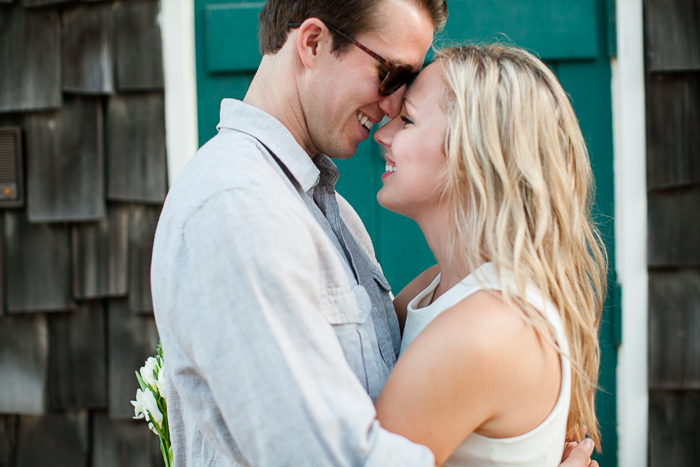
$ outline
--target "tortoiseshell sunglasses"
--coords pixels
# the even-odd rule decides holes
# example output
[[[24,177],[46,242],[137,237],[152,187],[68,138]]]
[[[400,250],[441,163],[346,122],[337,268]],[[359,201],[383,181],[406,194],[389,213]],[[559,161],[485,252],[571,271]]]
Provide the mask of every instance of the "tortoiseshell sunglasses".
[[[350,42],[378,61],[383,66],[382,71],[386,73],[383,77],[379,89],[379,95],[384,96],[389,96],[404,85],[412,81],[418,74],[409,65],[398,65],[391,62],[370,49],[351,37],[325,21],[321,20],[329,29],[336,33],[344,39]],[[288,26],[293,29],[300,27],[302,23],[289,23]]]

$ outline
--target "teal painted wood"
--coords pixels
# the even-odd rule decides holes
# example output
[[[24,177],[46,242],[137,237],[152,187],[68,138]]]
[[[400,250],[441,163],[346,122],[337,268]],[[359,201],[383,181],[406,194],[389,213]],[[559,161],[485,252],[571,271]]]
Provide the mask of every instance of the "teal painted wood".
[[[213,73],[209,72],[207,62],[207,43],[214,45],[218,43],[221,49],[236,49],[238,44],[218,41],[214,38],[208,40],[207,23],[207,6],[211,7],[215,5],[232,5],[231,0],[195,0],[195,30],[196,40],[195,44],[196,60],[199,140],[199,145],[203,144],[216,134],[216,126],[219,121],[219,113],[220,103],[223,98],[233,98],[242,99],[252,80],[255,69],[242,72],[221,72]],[[244,5],[259,4],[259,2],[252,2],[242,1],[234,3]],[[257,38],[257,18],[255,18],[254,30]]]
[[[260,64],[261,56],[258,45],[257,32],[257,16],[265,2],[256,3],[237,3],[218,5],[207,5],[205,9],[207,37],[207,68],[210,73],[225,72],[254,72]]]
[[[613,216],[614,212],[611,84],[610,55],[614,55],[614,0],[450,0],[447,27],[437,46],[455,42],[482,42],[495,39],[525,47],[544,59],[557,75],[571,99],[589,148],[596,181],[596,216],[606,242],[611,271],[614,271]],[[381,208],[376,201],[376,192],[383,186],[380,178],[385,168],[379,146],[370,138],[359,146],[358,153],[350,160],[336,161],[341,173],[337,187],[339,192],[355,207],[371,235],[378,258],[395,294],[414,277],[435,262],[419,228],[413,221]],[[206,5],[223,5],[231,0],[195,0],[200,144],[214,136],[220,100],[224,97],[242,98],[253,76],[252,72],[210,72],[207,67],[207,43],[205,10]],[[594,455],[603,467],[617,467],[616,398],[616,346],[619,342],[619,311],[615,300],[607,299],[601,330],[602,359],[597,403],[602,435],[603,453]],[[235,49],[235,44],[222,42],[221,47]],[[611,273],[610,284],[615,282]],[[249,5],[253,2],[240,2]]]
[[[449,0],[449,16],[443,36],[449,42],[491,42],[495,40],[501,42],[512,43],[537,53],[542,59],[549,60],[593,59],[597,57],[599,48],[598,33],[598,18],[595,0]]]

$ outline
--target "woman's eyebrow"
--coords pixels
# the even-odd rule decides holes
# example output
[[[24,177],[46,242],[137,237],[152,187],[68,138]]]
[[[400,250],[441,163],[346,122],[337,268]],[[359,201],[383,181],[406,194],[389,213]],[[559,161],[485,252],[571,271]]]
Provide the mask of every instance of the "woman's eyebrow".
[[[414,110],[418,108],[408,99],[404,95],[402,99],[404,107],[405,106],[408,105],[412,107]]]

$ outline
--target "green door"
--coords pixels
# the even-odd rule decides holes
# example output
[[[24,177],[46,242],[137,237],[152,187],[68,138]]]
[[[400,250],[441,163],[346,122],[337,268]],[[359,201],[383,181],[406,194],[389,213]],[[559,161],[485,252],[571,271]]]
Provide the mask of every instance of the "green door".
[[[446,29],[437,40],[437,45],[458,42],[482,42],[496,40],[525,47],[540,56],[556,74],[571,98],[589,148],[596,179],[598,213],[613,271],[613,171],[610,55],[614,53],[614,13],[611,0],[448,0],[449,16]],[[215,134],[221,98],[243,98],[260,59],[256,39],[257,15],[263,3],[225,0],[195,0],[199,140],[201,145]],[[420,272],[435,262],[416,224],[412,221],[381,208],[376,201],[376,192],[380,189],[384,163],[378,146],[371,138],[361,144],[357,154],[350,160],[337,162],[341,172],[338,189],[357,210],[372,237],[379,260],[390,283],[397,292]],[[615,387],[616,347],[619,331],[617,307],[610,299],[605,310],[601,334],[602,358],[598,411],[602,432],[604,453],[595,457],[603,467],[615,467],[617,463],[617,445]]]

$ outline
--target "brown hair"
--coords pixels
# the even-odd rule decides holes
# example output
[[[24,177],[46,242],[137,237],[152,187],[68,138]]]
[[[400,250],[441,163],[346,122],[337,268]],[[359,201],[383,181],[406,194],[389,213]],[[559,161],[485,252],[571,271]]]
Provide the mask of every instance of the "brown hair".
[[[295,22],[300,23],[311,17],[318,18],[331,24],[351,37],[372,29],[377,26],[375,22],[377,8],[382,2],[375,0],[267,0],[259,15],[259,46],[262,54],[275,54],[280,50],[286,41],[289,33],[289,23]],[[442,29],[447,19],[447,7],[446,0],[406,0],[416,5],[430,16],[436,32]],[[343,51],[348,47],[349,43],[333,32],[333,52],[337,54]]]

